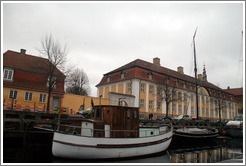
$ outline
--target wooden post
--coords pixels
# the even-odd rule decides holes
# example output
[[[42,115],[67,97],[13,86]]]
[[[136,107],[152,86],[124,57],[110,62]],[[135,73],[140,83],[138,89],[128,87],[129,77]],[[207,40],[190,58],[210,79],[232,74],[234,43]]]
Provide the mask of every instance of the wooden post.
[[[14,100],[13,102],[14,98],[12,96],[11,105],[11,109],[13,112],[13,104]]]

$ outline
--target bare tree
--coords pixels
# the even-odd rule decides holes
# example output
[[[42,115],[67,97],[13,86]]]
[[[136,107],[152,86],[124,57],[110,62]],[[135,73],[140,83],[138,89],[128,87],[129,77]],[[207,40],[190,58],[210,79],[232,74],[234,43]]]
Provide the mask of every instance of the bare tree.
[[[170,81],[168,77],[160,79],[159,79],[157,87],[157,97],[158,101],[165,101],[166,105],[166,117],[168,117],[169,107],[170,103],[175,101],[177,100],[176,93],[176,89],[175,87],[171,87],[170,85]]]
[[[76,69],[71,72],[68,76],[66,82],[66,87],[67,85],[66,92],[66,93],[70,93],[72,94],[88,96],[88,95],[90,92],[89,80],[87,74],[81,69],[76,68]]]
[[[219,112],[219,122],[221,122],[221,116],[223,115],[221,115],[223,111],[223,109],[227,108],[227,104],[226,104],[225,100],[224,100],[220,98],[219,97],[216,101],[215,108],[215,110],[218,114]]]
[[[46,35],[42,38],[41,43],[41,49],[38,49],[41,55],[41,57],[47,58],[49,60],[47,61],[42,61],[46,67],[47,83],[48,92],[47,107],[47,113],[49,113],[50,104],[50,100],[52,91],[56,85],[57,77],[61,77],[59,76],[65,77],[64,73],[58,72],[58,69],[64,72],[66,68],[65,65],[67,61],[67,58],[68,50],[65,44],[63,47],[57,40],[56,42],[52,36],[53,35]]]

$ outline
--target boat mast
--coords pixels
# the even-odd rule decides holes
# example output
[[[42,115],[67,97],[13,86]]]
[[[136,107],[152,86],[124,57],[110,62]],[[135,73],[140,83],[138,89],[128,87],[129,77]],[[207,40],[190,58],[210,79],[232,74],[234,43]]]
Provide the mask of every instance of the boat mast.
[[[197,73],[196,60],[196,56],[195,41],[195,37],[197,29],[196,27],[196,29],[193,37],[193,41],[194,53],[194,64],[195,68],[194,66],[195,76],[195,82],[196,88],[195,87],[196,100],[196,107],[197,119],[197,121],[199,117],[198,102],[198,92],[197,77]]]

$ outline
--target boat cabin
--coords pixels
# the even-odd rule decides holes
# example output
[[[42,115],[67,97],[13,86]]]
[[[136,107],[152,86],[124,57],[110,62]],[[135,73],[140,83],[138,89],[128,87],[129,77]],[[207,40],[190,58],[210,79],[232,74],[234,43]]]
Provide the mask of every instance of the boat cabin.
[[[94,106],[91,116],[91,119],[79,118],[70,118],[70,123],[74,128],[68,130],[74,132],[74,134],[79,134],[82,136],[95,137],[99,137],[122,138],[134,138],[139,137],[139,109],[135,107],[116,106],[108,105],[103,105],[99,106]],[[64,131],[64,126],[63,129]]]

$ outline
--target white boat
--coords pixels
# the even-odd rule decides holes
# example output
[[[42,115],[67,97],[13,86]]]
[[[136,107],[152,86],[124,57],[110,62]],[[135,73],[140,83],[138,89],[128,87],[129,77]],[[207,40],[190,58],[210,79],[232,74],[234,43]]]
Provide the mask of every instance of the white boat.
[[[76,126],[65,125],[60,127],[61,131],[55,131],[53,140],[52,151],[53,155],[57,157],[80,159],[100,159],[123,158],[134,157],[148,155],[165,151],[171,143],[173,133],[171,124],[167,124],[159,127],[159,128],[148,129],[139,127],[138,108],[131,107],[111,106],[96,106],[94,110],[93,120],[82,120],[80,127]],[[79,120],[73,120],[74,123],[78,124]]]

